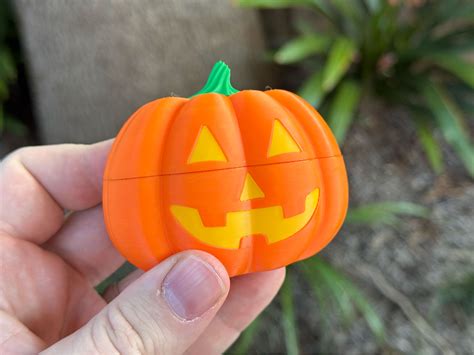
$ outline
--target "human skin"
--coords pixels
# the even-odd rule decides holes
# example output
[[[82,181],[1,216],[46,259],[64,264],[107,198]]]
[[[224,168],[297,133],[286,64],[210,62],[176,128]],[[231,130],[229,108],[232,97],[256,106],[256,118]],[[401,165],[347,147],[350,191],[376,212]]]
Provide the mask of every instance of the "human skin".
[[[233,343],[240,333],[271,301],[280,287],[285,275],[285,268],[241,276],[230,279],[223,265],[211,255],[200,251],[187,251],[174,255],[147,272],[137,270],[120,282],[110,287],[102,297],[93,288],[120,266],[125,261],[109,241],[104,225],[101,202],[103,169],[112,141],[106,141],[91,145],[77,145],[69,144],[22,148],[7,156],[0,166],[0,354],[86,354],[94,353],[107,354],[179,354],[183,353],[212,354],[222,353]]]

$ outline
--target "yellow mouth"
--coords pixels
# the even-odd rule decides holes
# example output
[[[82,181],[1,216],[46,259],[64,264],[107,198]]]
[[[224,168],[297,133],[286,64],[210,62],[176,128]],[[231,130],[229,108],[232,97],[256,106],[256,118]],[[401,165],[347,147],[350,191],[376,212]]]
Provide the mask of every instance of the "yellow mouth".
[[[281,205],[242,211],[228,212],[226,216],[226,225],[217,227],[207,227],[203,225],[201,217],[198,210],[194,208],[178,205],[172,205],[171,210],[172,214],[183,228],[189,233],[202,242],[217,247],[231,249],[239,249],[240,241],[243,237],[254,235],[265,235],[268,245],[285,239],[291,236],[300,230],[308,223],[317,207],[319,196],[319,189],[315,189],[306,196],[305,201],[305,210],[301,213],[285,219]]]

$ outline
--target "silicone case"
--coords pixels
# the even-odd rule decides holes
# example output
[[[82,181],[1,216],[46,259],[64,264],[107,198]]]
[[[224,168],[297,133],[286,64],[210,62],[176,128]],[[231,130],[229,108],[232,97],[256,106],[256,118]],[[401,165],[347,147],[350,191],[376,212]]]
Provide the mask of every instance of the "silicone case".
[[[252,272],[274,269],[314,255],[329,243],[343,223],[348,203],[348,184],[343,158],[333,135],[323,119],[313,107],[297,95],[283,90],[235,90],[230,83],[230,69],[221,61],[214,66],[205,87],[191,98],[166,97],[146,104],[130,117],[116,138],[109,156],[104,176],[103,203],[106,225],[111,239],[116,247],[131,263],[146,271],[165,258],[182,250],[197,249],[211,253],[223,263],[231,276]]]

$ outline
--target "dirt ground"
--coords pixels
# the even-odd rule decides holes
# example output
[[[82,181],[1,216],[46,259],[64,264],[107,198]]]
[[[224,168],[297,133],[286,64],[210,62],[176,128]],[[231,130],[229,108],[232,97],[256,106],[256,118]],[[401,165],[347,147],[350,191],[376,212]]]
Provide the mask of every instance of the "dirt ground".
[[[308,287],[303,280],[298,280],[295,300],[300,331],[299,342],[303,353],[371,354],[386,353],[407,353],[430,354],[447,353],[474,354],[474,315],[468,315],[458,306],[442,307],[439,300],[439,289],[472,273],[474,269],[474,185],[452,152],[445,147],[446,173],[438,177],[430,171],[416,138],[409,118],[401,111],[385,110],[379,107],[370,109],[350,132],[343,149],[349,173],[351,206],[378,201],[411,201],[427,206],[432,211],[429,220],[406,218],[396,227],[383,226],[371,228],[345,225],[337,237],[320,255],[351,277],[369,298],[385,323],[388,344],[382,347],[378,346],[361,316],[348,327],[323,328],[315,302]],[[274,304],[264,315],[265,324],[254,345],[255,352],[285,353],[281,332],[269,324],[279,321],[279,308]]]

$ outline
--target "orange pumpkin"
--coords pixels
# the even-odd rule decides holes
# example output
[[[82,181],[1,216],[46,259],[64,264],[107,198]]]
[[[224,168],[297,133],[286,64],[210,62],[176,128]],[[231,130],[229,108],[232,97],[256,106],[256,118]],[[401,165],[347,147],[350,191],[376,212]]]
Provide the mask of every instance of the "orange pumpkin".
[[[191,98],[166,97],[149,103],[139,109],[125,124],[115,141],[109,157],[104,177],[103,205],[106,223],[110,237],[117,248],[131,263],[146,270],[173,254],[186,249],[200,249],[215,255],[225,266],[231,276],[240,274],[277,268],[311,256],[327,245],[337,232],[344,220],[348,201],[348,188],[344,162],[332,133],[318,112],[300,97],[285,90],[256,91],[252,90],[237,91],[230,84],[230,69],[222,62],[217,62],[205,87]]]

